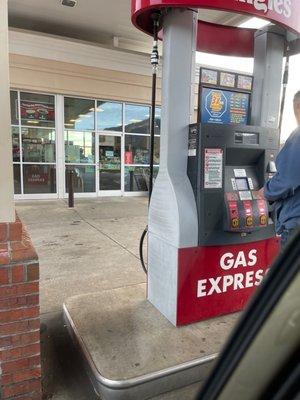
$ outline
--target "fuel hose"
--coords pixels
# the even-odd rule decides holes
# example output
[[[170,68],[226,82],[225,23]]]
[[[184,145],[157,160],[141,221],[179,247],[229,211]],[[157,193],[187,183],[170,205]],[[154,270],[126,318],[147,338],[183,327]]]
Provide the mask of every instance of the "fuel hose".
[[[158,36],[160,17],[160,13],[156,12],[152,13],[153,27],[153,47],[151,55],[152,73],[152,85],[151,106],[150,129],[150,171],[149,176],[148,207],[149,207],[151,199],[153,188],[154,157],[155,124],[156,104],[156,93],[157,73],[159,61],[158,42]],[[145,273],[147,274],[147,268],[144,260],[143,247],[144,241],[148,231],[148,225],[144,230],[140,239],[139,248],[139,254],[142,267]]]

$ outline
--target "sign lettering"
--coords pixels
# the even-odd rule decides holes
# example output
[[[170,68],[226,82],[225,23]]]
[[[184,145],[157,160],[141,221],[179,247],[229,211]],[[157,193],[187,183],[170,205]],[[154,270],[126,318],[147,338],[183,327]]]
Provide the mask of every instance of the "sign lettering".
[[[259,286],[264,276],[269,270],[259,269],[257,270],[250,270],[246,272],[227,275],[198,280],[197,285],[197,297],[199,298],[209,296],[216,294],[226,293],[230,287],[233,291]],[[239,251],[235,258],[233,253],[229,252],[222,255],[220,259],[220,268],[226,271],[233,270],[239,268],[255,267],[258,260],[256,249],[251,249],[246,255],[244,251]]]
[[[292,14],[291,7],[291,0],[236,0],[237,2],[250,4],[251,5],[258,11],[262,11],[266,14],[268,10],[276,12],[278,15],[282,15],[287,18],[290,18]]]

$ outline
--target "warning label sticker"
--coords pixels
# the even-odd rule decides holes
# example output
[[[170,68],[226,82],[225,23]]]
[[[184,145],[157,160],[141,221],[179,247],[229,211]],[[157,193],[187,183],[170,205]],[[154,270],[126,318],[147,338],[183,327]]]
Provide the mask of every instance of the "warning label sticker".
[[[223,168],[223,149],[205,149],[204,160],[204,189],[218,189],[222,188]]]

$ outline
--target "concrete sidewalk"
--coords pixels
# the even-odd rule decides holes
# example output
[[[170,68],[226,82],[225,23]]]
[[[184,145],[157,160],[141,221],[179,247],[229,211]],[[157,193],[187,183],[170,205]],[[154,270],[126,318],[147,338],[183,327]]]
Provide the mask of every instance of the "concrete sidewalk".
[[[42,349],[44,382],[49,398],[56,400],[91,400],[97,398],[79,363],[62,321],[62,304],[68,298],[75,295],[102,291],[106,289],[131,285],[144,282],[145,276],[141,268],[138,253],[139,238],[146,224],[147,216],[147,198],[129,198],[77,199],[75,209],[68,209],[65,200],[17,202],[17,211],[28,229],[40,259],[40,294],[42,329]]]

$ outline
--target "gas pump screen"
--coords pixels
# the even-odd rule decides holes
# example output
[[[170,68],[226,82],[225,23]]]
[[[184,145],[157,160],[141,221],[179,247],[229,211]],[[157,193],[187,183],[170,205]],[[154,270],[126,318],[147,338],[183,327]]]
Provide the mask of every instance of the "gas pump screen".
[[[238,191],[242,191],[247,190],[248,192],[249,188],[248,182],[247,178],[236,178],[236,184]]]
[[[204,87],[202,88],[201,103],[201,122],[204,123],[233,124],[247,125],[249,117],[249,112],[250,94],[246,93],[212,88]]]

